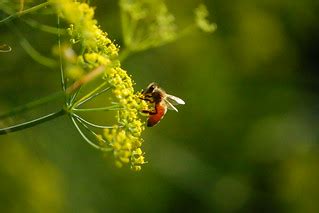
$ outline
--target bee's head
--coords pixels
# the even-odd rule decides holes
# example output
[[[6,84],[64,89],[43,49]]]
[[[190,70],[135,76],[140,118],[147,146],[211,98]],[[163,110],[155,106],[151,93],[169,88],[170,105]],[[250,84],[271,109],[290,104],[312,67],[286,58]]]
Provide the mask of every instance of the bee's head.
[[[165,93],[157,84],[153,82],[154,83],[150,83],[146,89],[141,92],[141,93],[143,97],[142,99],[147,100],[153,103],[153,102],[157,103],[161,102],[163,98]]]
[[[146,93],[153,93],[158,87],[158,85],[154,82],[153,82],[149,84],[146,90]]]
[[[159,86],[155,83],[153,82],[149,84],[146,89],[142,91],[142,94],[145,95],[151,95],[158,87]]]

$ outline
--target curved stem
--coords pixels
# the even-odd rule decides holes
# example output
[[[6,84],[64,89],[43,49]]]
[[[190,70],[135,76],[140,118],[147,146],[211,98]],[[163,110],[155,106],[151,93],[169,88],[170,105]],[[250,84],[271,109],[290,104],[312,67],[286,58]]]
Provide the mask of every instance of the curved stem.
[[[71,115],[71,120],[72,120],[76,128],[80,134],[85,140],[88,143],[95,148],[102,151],[109,151],[111,150],[97,145],[88,138],[86,136],[81,130],[77,123],[76,122],[75,118],[72,116]]]
[[[78,120],[83,122],[86,123],[86,124],[96,128],[105,129],[109,129],[114,128],[113,126],[109,126],[101,125],[94,124],[84,119],[78,115],[74,113],[71,115],[73,116]]]
[[[22,19],[25,23],[34,28],[41,30],[41,31],[53,34],[59,34],[59,33],[63,35],[67,34],[67,31],[59,28],[57,27],[53,27],[48,25],[42,24],[34,20],[30,19]]]
[[[55,60],[52,59],[48,57],[43,55],[32,46],[29,41],[22,36],[20,32],[16,33],[18,34],[21,40],[20,39],[20,44],[22,47],[32,59],[40,64],[44,65],[45,66],[53,68],[57,65]],[[15,31],[17,32],[18,30],[16,29]],[[14,28],[13,26],[10,27]]]
[[[47,6],[51,3],[48,2],[45,2],[40,4],[25,10],[18,12],[15,13],[1,20],[0,19],[0,24],[6,23],[7,22],[14,18],[19,17],[19,16],[33,12]]]
[[[81,121],[82,120],[77,119],[77,121],[79,121],[84,128],[89,132],[96,138],[99,138],[97,139],[104,143],[107,143],[107,141],[106,141],[101,137],[99,136],[101,135],[99,135],[90,129],[86,124]]]
[[[79,89],[76,90],[72,96],[67,104],[69,106],[71,106],[73,104],[77,97],[80,92],[80,91],[82,88],[82,86],[80,86]]]
[[[60,91],[52,94],[41,99],[36,100],[23,105],[17,107],[7,112],[0,114],[0,119],[3,119],[14,115],[18,113],[26,111],[33,108],[44,104],[62,97],[64,96],[64,92]]]
[[[32,127],[34,126],[45,122],[56,118],[66,114],[66,111],[63,109],[59,111],[33,120],[27,122],[12,126],[0,129],[0,135],[2,135],[17,131]]]
[[[93,94],[80,102],[75,106],[78,107],[90,100],[96,97],[97,96],[98,96],[103,93],[106,92],[112,88],[110,87],[108,87],[100,91],[95,93],[96,94]]]
[[[73,104],[73,106],[77,107],[80,103],[81,105],[83,100],[84,102],[85,100],[90,98],[90,97],[96,93],[108,83],[106,82],[101,83],[98,87],[97,87],[86,95],[84,96]]]
[[[79,89],[79,87],[83,85],[83,80],[84,79],[79,79],[79,80],[74,83],[74,84],[67,88],[65,92],[64,91],[60,91],[48,96],[43,98],[20,106],[15,108],[14,109],[4,113],[0,114],[0,119],[3,119],[14,115],[18,113],[23,112],[25,111],[41,105],[65,96],[70,94],[78,89]],[[74,104],[75,106],[82,101],[85,100],[93,95],[107,84],[107,82],[103,82],[101,85],[82,98]],[[100,68],[98,71],[100,72]],[[84,82],[84,83],[88,83],[86,82]]]
[[[62,61],[61,46],[61,41],[60,24],[60,18],[58,14],[57,18],[57,22],[58,34],[58,41],[59,53],[60,69],[61,80],[61,84],[63,91],[66,91],[66,88],[65,79],[63,65]]]

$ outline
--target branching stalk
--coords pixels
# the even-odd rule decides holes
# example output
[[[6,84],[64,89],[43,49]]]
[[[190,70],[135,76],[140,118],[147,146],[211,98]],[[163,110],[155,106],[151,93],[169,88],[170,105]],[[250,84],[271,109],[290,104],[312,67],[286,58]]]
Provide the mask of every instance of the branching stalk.
[[[94,124],[84,119],[78,115],[73,113],[72,116],[76,117],[78,121],[79,120],[85,123],[86,123],[86,124],[96,128],[103,129],[110,129],[114,127],[110,126],[100,125]]]
[[[29,128],[34,126],[45,122],[56,118],[66,114],[66,111],[63,109],[57,112],[53,113],[52,113],[42,117],[26,122],[12,126],[0,129],[0,135],[2,135],[17,131]]]
[[[61,92],[57,92],[45,97],[28,103],[17,107],[7,112],[0,114],[0,119],[3,119],[17,114],[21,112],[25,112],[26,111],[34,108],[52,101],[63,97],[64,96],[64,92],[60,91]]]
[[[109,151],[112,149],[102,147],[97,145],[88,138],[87,137],[82,131],[78,125],[74,117],[71,116],[71,118],[76,128],[80,134],[85,140],[88,143],[95,148],[102,151]]]
[[[96,97],[105,92],[106,92],[112,88],[110,87],[108,87],[100,91],[95,93],[89,97],[88,97],[77,104],[76,107],[78,107],[92,99]]]

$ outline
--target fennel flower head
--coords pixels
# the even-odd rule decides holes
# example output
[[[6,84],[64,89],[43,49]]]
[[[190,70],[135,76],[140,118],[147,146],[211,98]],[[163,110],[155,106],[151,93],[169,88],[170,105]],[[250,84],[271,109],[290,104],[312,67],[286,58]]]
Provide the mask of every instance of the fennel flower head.
[[[138,171],[144,163],[144,153],[141,148],[143,141],[141,137],[145,124],[139,117],[139,111],[148,107],[146,102],[138,98],[138,94],[134,92],[133,81],[126,71],[122,69],[118,57],[119,47],[112,42],[108,37],[107,33],[102,31],[94,18],[94,9],[85,3],[75,2],[71,0],[50,0],[51,5],[56,8],[60,18],[65,20],[69,24],[68,33],[70,37],[70,45],[75,56],[75,60],[69,60],[64,57],[65,73],[74,73],[74,70],[79,70],[82,76],[88,75],[95,69],[102,68],[103,72],[101,75],[105,85],[110,87],[112,103],[116,103],[117,110],[116,117],[117,122],[110,128],[105,128],[102,136],[96,134],[96,138],[99,142],[98,147],[102,150],[110,150],[114,153],[115,161],[117,166],[129,165],[133,170]]]

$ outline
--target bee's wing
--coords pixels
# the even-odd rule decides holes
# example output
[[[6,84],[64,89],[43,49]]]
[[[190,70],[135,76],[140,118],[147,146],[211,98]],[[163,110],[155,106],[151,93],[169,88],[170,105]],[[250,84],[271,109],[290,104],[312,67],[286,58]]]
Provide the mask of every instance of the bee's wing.
[[[176,107],[173,107],[175,106],[171,103],[170,103],[166,98],[165,101],[167,108],[171,110],[175,110],[177,113],[178,111]]]
[[[167,108],[171,110],[175,110],[177,113],[178,111],[176,107],[174,107],[174,105],[185,104],[185,102],[181,99],[172,95],[167,94],[166,98],[165,99],[166,105],[167,103]]]
[[[173,105],[184,105],[185,103],[183,100],[175,96],[167,94],[166,99],[166,100],[172,104]]]

